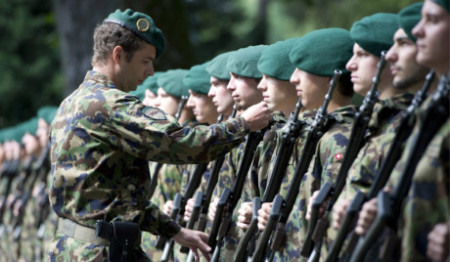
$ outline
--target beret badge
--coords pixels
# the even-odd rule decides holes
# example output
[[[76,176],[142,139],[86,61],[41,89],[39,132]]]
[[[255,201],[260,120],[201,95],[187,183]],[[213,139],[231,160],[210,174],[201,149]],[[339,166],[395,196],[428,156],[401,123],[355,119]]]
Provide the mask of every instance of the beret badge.
[[[138,31],[143,32],[145,32],[149,30],[150,26],[150,24],[148,20],[144,18],[141,18],[137,20],[136,24]]]

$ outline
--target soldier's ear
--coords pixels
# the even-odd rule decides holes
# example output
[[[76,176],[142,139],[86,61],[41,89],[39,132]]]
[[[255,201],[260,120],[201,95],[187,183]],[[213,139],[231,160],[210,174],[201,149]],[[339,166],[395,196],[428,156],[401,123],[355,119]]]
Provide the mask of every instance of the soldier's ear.
[[[119,64],[121,60],[121,59],[125,59],[125,53],[122,47],[123,46],[115,46],[112,52],[112,60],[113,60],[115,64]]]

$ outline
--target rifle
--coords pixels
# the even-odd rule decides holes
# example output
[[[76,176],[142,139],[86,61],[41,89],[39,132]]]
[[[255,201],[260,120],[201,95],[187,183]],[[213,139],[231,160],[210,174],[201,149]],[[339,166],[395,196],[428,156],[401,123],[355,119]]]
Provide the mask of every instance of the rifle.
[[[4,171],[3,173],[4,179],[7,179],[6,190],[4,193],[4,196],[0,210],[0,235],[1,237],[6,228],[4,224],[3,218],[4,216],[4,212],[6,208],[6,204],[7,198],[10,192],[11,188],[12,181],[18,170],[20,165],[20,159],[15,159],[17,160],[13,160],[5,162],[4,167]]]
[[[148,192],[149,196],[149,198],[152,198],[153,195],[155,190],[158,183],[158,176],[159,172],[163,165],[163,163],[158,162],[154,170],[154,173],[151,179],[150,187]],[[178,105],[177,111],[175,115],[175,118],[178,122],[178,120],[185,105],[188,99],[188,96],[183,95]]]
[[[185,206],[188,199],[192,198],[196,190],[200,184],[203,173],[206,171],[208,163],[197,164],[194,173],[191,175],[183,197],[180,192],[176,194],[175,199],[178,199],[174,203],[173,210],[177,210],[177,212],[171,214],[171,218],[177,221],[177,223],[184,227],[185,223],[183,219],[185,211]],[[157,242],[165,241],[164,250],[162,257],[161,256],[161,261],[168,261],[173,247],[173,239],[167,239],[160,237]],[[188,249],[187,248],[183,249],[184,253],[187,253]],[[161,244],[157,243],[157,247]]]
[[[287,123],[282,130],[282,138],[278,149],[276,155],[277,156],[275,162],[274,167],[271,173],[269,182],[266,189],[265,189],[262,202],[272,202],[280,187],[288,166],[289,160],[294,148],[296,139],[299,136],[301,128],[306,124],[298,118],[302,106],[300,97],[297,103],[295,112],[292,112]],[[239,242],[236,253],[234,256],[235,261],[243,261],[246,254],[247,246],[251,239],[254,238],[252,242],[256,241],[257,237],[255,234],[257,230],[257,220],[259,208],[254,208],[261,206],[261,201],[259,197],[255,197],[253,200],[253,211],[252,220],[244,235]],[[252,251],[250,250],[247,252],[251,255]]]
[[[323,104],[317,112],[313,122],[308,128],[308,133],[303,147],[301,156],[296,168],[293,178],[288,189],[285,201],[282,203],[278,204],[274,202],[272,209],[272,213],[266,226],[259,240],[253,257],[253,261],[262,261],[264,257],[269,257],[269,261],[272,261],[276,251],[281,250],[281,245],[286,234],[285,231],[285,225],[293,208],[298,195],[301,182],[310,165],[310,163],[314,155],[317,144],[323,134],[330,126],[333,121],[328,121],[329,119],[327,111],[328,105],[331,99],[333,91],[335,88],[342,73],[340,70],[335,70],[334,74],[330,82],[328,91]],[[270,249],[266,252],[267,243],[274,230],[274,233],[269,245]]]
[[[385,56],[387,52],[383,51],[379,60],[376,74],[373,78],[370,90],[364,99],[359,111],[355,114],[354,121],[349,142],[347,146],[341,166],[339,170],[335,185],[327,181],[321,188],[319,193],[312,203],[312,209],[305,242],[301,251],[301,255],[305,257],[309,257],[314,248],[314,254],[310,257],[310,261],[315,261],[319,258],[321,243],[326,230],[328,227],[328,217],[333,207],[344,187],[348,171],[357,155],[364,143],[364,138],[370,121],[374,106],[378,99],[378,92],[377,88],[381,73],[386,63]],[[325,213],[319,220],[319,212],[320,206],[329,198]]]
[[[39,157],[36,161],[33,169],[34,175],[31,182],[30,181],[29,187],[25,190],[23,195],[21,199],[21,205],[19,210],[19,214],[15,222],[13,229],[13,237],[16,242],[21,236],[23,219],[25,214],[25,208],[27,204],[33,190],[34,185],[37,180],[39,176],[39,171],[43,168],[45,174],[47,174],[49,169],[49,153],[50,147],[48,144],[44,149]]]
[[[448,76],[444,76],[439,83],[438,88],[433,95],[432,100],[428,107],[425,109],[423,121],[416,136],[412,137],[412,146],[405,166],[399,178],[397,186],[391,194],[384,191],[378,192],[378,212],[377,217],[364,238],[360,239],[350,261],[361,261],[364,257],[366,253],[380,236],[384,228],[388,229],[388,237],[385,243],[392,243],[398,228],[398,221],[401,216],[402,208],[402,204],[409,191],[416,168],[427,148],[430,142],[438,131],[449,118],[450,92],[450,88]],[[389,250],[389,246],[384,246],[388,249],[381,250],[381,259],[385,259],[392,254],[393,250]]]
[[[216,159],[214,162],[212,171],[208,181],[205,195],[201,191],[197,193],[192,214],[190,220],[188,224],[188,229],[192,224],[192,229],[198,219],[195,229],[202,232],[205,230],[207,222],[207,218],[209,207],[212,197],[212,195],[217,184],[220,171],[225,159],[225,154]],[[233,111],[230,118],[234,118],[237,112],[237,108],[236,103],[233,107]],[[192,250],[191,252],[190,250],[187,261],[192,262],[194,258]],[[221,122],[223,118],[223,114],[219,118],[218,122]]]
[[[215,247],[211,262],[212,261],[219,261],[220,249],[224,242],[224,238],[228,235],[232,222],[232,214],[238,202],[243,189],[244,182],[249,169],[256,149],[261,140],[266,129],[250,132],[248,136],[244,151],[237,174],[237,175],[231,190],[227,188],[223,192],[220,198],[215,217],[212,226],[211,232],[207,243],[212,247]]]
[[[337,258],[344,242],[345,238],[353,225],[356,215],[361,209],[363,204],[367,201],[375,197],[378,193],[385,185],[395,165],[400,158],[406,141],[410,135],[415,123],[415,112],[420,106],[427,96],[427,93],[430,86],[434,79],[435,72],[431,71],[426,75],[426,80],[421,90],[417,93],[409,106],[402,114],[399,127],[398,127],[394,138],[388,152],[377,173],[367,196],[363,192],[359,191],[351,203],[342,222],[336,238],[330,249],[326,259],[327,262],[335,261]],[[343,260],[347,260],[349,254],[353,252],[354,245],[356,244],[359,236],[352,230],[347,246],[347,250],[343,257]]]

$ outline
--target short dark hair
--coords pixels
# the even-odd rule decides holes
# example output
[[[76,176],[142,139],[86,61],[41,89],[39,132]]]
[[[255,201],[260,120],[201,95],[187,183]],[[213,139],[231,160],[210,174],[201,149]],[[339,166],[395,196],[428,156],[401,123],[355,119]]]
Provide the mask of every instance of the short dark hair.
[[[98,25],[95,29],[94,34],[94,38],[93,55],[91,63],[93,64],[105,62],[107,58],[111,53],[114,47],[121,46],[126,53],[126,59],[128,62],[131,61],[135,51],[139,50],[146,42],[131,31],[119,25],[112,23],[107,22]]]

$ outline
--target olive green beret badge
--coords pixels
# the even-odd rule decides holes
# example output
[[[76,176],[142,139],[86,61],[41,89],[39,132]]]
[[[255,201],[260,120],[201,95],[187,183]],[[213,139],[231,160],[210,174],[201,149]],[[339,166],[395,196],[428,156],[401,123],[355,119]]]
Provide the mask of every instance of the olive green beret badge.
[[[165,113],[161,110],[157,108],[153,107],[144,107],[142,110],[142,114],[151,119],[156,120],[165,120],[167,119]]]
[[[138,31],[143,32],[145,32],[149,30],[150,26],[150,25],[147,19],[143,18],[141,18],[137,20],[136,24]]]

